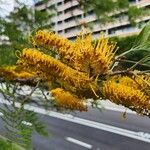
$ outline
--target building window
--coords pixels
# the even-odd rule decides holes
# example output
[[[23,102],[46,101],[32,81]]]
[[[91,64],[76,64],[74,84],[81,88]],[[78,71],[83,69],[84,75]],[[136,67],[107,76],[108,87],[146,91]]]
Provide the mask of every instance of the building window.
[[[69,2],[73,0],[64,0],[64,3],[68,3]]]
[[[46,8],[45,8],[40,11],[42,12],[46,12]]]
[[[66,19],[65,18],[65,22],[69,22],[74,20],[74,16],[71,17]]]
[[[61,11],[57,13],[58,16],[62,14],[64,12]]]
[[[76,5],[78,6],[72,6],[65,10],[65,14],[66,13],[70,12],[78,8],[80,6]]]
[[[62,30],[60,30],[59,29],[58,34],[60,34],[64,31]]]
[[[62,21],[58,21],[58,24],[62,24]]]
[[[128,25],[124,25],[117,27],[112,28],[108,30],[108,34],[113,34],[121,32],[128,32],[133,31],[136,29],[129,24]]]
[[[53,4],[48,7],[50,9],[54,9],[55,8],[55,4]]]
[[[76,15],[78,16],[72,16],[64,20],[66,22],[70,22],[77,19],[81,19],[83,17],[80,15]]]
[[[136,0],[129,0],[129,2],[136,2]]]
[[[72,27],[65,29],[65,33],[67,33],[80,30],[82,28],[79,26],[76,26]]]
[[[58,6],[62,5],[62,2],[58,2],[57,5]]]

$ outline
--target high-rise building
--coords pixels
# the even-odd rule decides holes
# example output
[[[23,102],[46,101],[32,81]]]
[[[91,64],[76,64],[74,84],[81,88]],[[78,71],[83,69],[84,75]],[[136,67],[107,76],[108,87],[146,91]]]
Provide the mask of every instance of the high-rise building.
[[[77,0],[49,0],[47,7],[54,6],[57,8],[57,12],[56,16],[53,17],[51,23],[53,27],[54,31],[55,31],[64,36],[70,39],[74,39],[76,36],[81,30],[81,23],[85,22],[90,23],[88,22],[93,23],[93,30],[92,28],[93,35],[96,39],[99,35],[100,31],[103,31],[106,35],[111,36],[117,35],[122,36],[130,35],[136,33],[140,32],[140,28],[131,26],[131,25],[126,14],[127,13],[126,11],[118,12],[118,14],[115,14],[116,21],[115,21],[104,26],[97,22],[96,17],[93,11],[92,10],[85,14],[79,7],[79,4]],[[129,0],[131,5],[135,5],[139,7],[143,7],[145,9],[149,9],[150,7],[150,0]],[[147,22],[150,20],[150,16],[144,16],[138,20],[138,21],[141,27],[142,26]],[[45,3],[44,5],[42,1],[40,1],[34,5],[39,10],[44,11],[45,9]]]

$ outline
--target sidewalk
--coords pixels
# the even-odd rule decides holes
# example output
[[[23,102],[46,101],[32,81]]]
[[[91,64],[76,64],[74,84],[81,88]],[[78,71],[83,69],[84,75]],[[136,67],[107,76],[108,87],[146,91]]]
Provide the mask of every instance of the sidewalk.
[[[102,105],[103,108],[101,109],[106,109],[115,111],[124,112],[126,111],[127,113],[136,114],[135,112],[123,106],[119,105],[117,105],[108,100],[102,100],[98,102],[100,103],[98,104]]]

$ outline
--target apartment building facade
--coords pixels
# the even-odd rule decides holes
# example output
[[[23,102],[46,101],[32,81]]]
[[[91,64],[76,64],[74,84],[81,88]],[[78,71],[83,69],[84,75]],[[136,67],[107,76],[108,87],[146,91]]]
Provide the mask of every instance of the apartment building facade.
[[[141,30],[139,27],[133,27],[128,20],[128,18],[126,14],[126,12],[118,12],[118,14],[115,14],[115,21],[104,26],[99,23],[101,22],[97,22],[96,16],[92,10],[85,14],[79,7],[79,4],[77,0],[49,0],[48,4],[46,5],[49,7],[53,5],[55,6],[57,10],[57,14],[52,18],[52,22],[51,23],[53,27],[54,31],[70,39],[74,40],[81,30],[81,25],[83,22],[88,23],[93,23],[92,30],[92,31],[94,38],[100,37],[99,36],[100,32],[102,31],[108,36],[112,36],[116,35],[121,36],[131,35],[137,33]],[[131,5],[135,5],[139,7],[143,7],[145,9],[150,9],[150,0],[129,0]],[[142,26],[147,22],[150,20],[150,16],[146,16],[138,20],[139,24]],[[39,10],[44,11],[45,9],[45,5],[41,2],[43,1],[40,1],[35,4],[35,7]]]

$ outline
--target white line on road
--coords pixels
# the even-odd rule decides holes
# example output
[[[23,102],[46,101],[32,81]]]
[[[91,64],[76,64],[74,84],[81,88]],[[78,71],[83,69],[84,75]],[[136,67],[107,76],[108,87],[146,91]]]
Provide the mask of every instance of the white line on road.
[[[86,143],[76,139],[70,137],[66,137],[67,142],[68,141],[76,144],[84,147],[90,149],[92,148],[92,145]]]
[[[124,136],[138,140],[150,143],[150,138],[145,138],[144,136],[140,136],[139,133],[140,132],[142,131],[137,132],[121,128],[105,124],[93,121],[87,120],[88,119],[84,119],[77,117],[75,117],[69,114],[64,114],[52,111],[46,110],[42,108],[37,107],[26,104],[24,107],[26,110],[33,111],[37,113],[50,116],[56,118],[71,122],[86,126],[101,130],[113,133]],[[0,99],[0,102],[3,103],[8,103],[6,104],[10,105],[10,103],[6,101]],[[20,107],[20,103],[16,102],[15,105],[16,107]],[[147,134],[149,134],[148,132]]]

